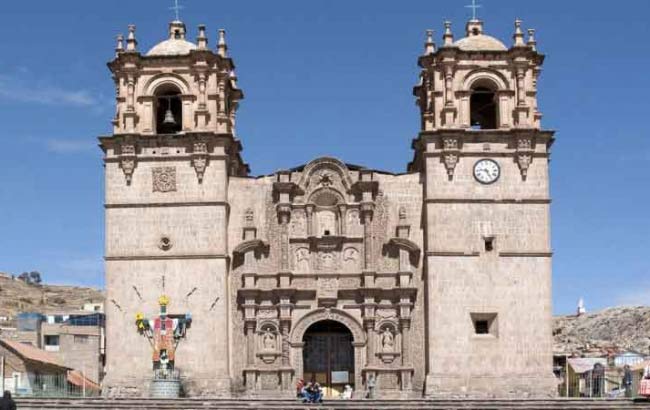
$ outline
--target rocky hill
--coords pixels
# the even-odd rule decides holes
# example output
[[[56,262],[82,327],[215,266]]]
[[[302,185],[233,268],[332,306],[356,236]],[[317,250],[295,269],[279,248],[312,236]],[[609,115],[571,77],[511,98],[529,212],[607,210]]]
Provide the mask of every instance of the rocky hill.
[[[10,275],[0,274],[0,315],[12,318],[19,312],[34,312],[47,313],[81,309],[85,303],[94,302],[100,302],[104,300],[104,294],[97,289],[73,286],[58,286],[42,284],[40,285],[28,284],[20,280],[12,279]]]
[[[593,355],[619,352],[623,350],[631,350],[648,355],[650,347],[650,307],[615,307],[592,313],[588,313],[580,316],[560,316],[555,318],[553,331],[555,348],[556,352],[578,355]]]

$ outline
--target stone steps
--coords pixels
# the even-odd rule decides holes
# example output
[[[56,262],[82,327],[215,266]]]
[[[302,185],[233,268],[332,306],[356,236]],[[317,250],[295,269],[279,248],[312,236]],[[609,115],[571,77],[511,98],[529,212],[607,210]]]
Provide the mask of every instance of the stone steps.
[[[175,399],[171,400],[149,399],[73,399],[21,399],[17,401],[19,410],[69,409],[90,410],[235,410],[243,409],[250,410],[355,410],[415,410],[419,409],[436,410],[614,410],[640,409],[650,410],[650,401],[631,400],[585,399],[514,400],[378,400],[374,401],[364,400],[352,400],[348,401],[330,400],[320,405],[306,405],[293,400],[271,400],[255,399],[251,400],[215,399]]]

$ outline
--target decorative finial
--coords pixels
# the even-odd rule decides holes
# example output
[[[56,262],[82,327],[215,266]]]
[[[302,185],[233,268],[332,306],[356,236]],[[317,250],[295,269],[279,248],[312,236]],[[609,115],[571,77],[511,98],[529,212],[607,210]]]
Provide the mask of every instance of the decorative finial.
[[[524,34],[521,27],[522,23],[521,19],[516,19],[515,24],[515,33],[513,37],[513,38],[515,42],[514,46],[517,47],[525,46],[524,39]]]
[[[429,55],[435,53],[436,51],[436,47],[435,43],[433,39],[433,33],[434,31],[430,29],[429,28],[426,32],[425,54],[425,55]]]
[[[444,42],[444,46],[449,46],[453,45],[453,34],[451,30],[451,25],[453,24],[449,21],[444,21],[445,31],[443,37]]]
[[[203,50],[207,49],[208,41],[207,42],[206,30],[206,26],[202,24],[198,26],[199,33],[197,39],[198,49]]]
[[[472,9],[472,20],[474,21],[478,19],[477,12],[478,9],[482,7],[481,5],[477,5],[476,2],[476,0],[472,0],[472,4],[464,7]]]
[[[179,4],[178,0],[174,0],[174,6],[169,8],[175,12],[175,19],[176,21],[180,21],[180,9],[181,11],[184,7],[179,5]]]
[[[528,45],[531,49],[533,51],[537,51],[537,42],[535,38],[535,29],[528,29]]]
[[[136,51],[137,47],[137,41],[135,36],[136,26],[132,24],[128,26],[128,28],[129,33],[127,39],[127,51],[131,51],[132,52]]]
[[[218,34],[218,41],[217,50],[218,54],[222,57],[227,57],[227,46],[225,36],[225,30],[223,29],[219,29]]]
[[[123,52],[124,52],[124,37],[122,34],[118,34],[120,35],[117,35],[117,42],[115,50],[116,54],[117,55],[118,55]]]

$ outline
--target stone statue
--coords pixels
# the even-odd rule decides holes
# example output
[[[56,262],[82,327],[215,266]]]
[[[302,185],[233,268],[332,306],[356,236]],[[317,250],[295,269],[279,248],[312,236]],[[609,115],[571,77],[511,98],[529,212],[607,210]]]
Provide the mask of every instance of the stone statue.
[[[385,328],[383,333],[382,334],[382,346],[384,351],[393,351],[394,349],[394,337],[391,331],[387,328]]]
[[[265,350],[275,350],[276,348],[276,339],[275,335],[271,332],[269,328],[267,328],[263,335],[263,341],[262,339],[264,351]]]

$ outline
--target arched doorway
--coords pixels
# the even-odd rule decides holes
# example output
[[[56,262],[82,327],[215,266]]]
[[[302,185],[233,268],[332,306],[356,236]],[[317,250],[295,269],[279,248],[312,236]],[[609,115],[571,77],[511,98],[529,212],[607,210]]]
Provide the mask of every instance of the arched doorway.
[[[323,388],[326,397],[336,397],[342,392],[346,384],[350,384],[354,389],[355,373],[355,356],[353,344],[354,338],[352,332],[342,323],[331,320],[322,320],[311,325],[303,335],[303,379],[307,382],[314,381],[319,383]]]

